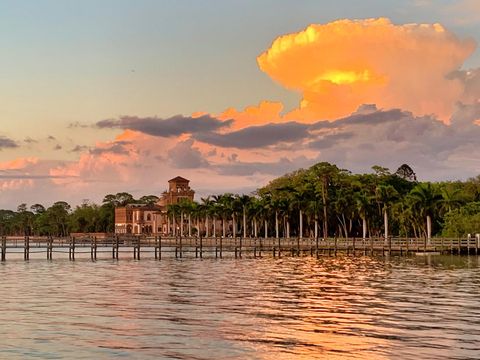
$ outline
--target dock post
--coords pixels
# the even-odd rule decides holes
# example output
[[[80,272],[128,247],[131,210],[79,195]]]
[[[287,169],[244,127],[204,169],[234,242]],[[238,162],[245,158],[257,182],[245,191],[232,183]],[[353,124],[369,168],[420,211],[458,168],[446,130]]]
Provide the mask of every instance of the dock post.
[[[112,259],[113,259],[117,258],[115,256],[115,247],[117,234],[116,236],[115,234],[112,240]]]
[[[461,254],[461,238],[458,238],[458,254]]]
[[[134,238],[133,243],[132,241],[133,249],[133,256],[134,260],[137,259],[137,238]]]
[[[203,244],[202,237],[199,233],[200,250],[200,258],[203,258]]]
[[[278,256],[280,259],[281,255],[281,245],[280,236],[278,239]]]
[[[259,240],[260,244],[259,245],[259,257],[262,257],[263,245],[263,241],[261,240],[263,240],[260,236]]]
[[[91,246],[91,261],[94,261],[94,237],[92,237],[90,238]]]
[[[389,256],[391,255],[392,247],[392,237],[389,237],[388,240],[388,252]]]
[[[47,260],[52,260],[52,239],[53,239],[50,235],[47,239]]]
[[[220,237],[220,254],[219,252],[220,258],[222,258],[223,254],[223,237]]]
[[[179,243],[179,257],[182,258],[182,237],[180,234]]]
[[[356,239],[357,238],[353,237],[352,250],[353,255],[355,258],[356,244]]]
[[[158,238],[155,234],[154,239],[154,252],[155,260],[159,259],[158,258]]]
[[[141,256],[140,257],[141,251],[141,236],[139,236],[137,246],[137,260],[140,260]]]
[[[478,255],[478,243],[480,240],[480,234],[475,234],[475,255]]]
[[[29,260],[29,236],[25,236],[24,241],[24,260]]]
[[[115,254],[117,261],[119,258],[119,237],[117,234],[115,241],[116,242],[115,247]]]
[[[6,238],[4,235],[2,238],[1,255],[1,260],[3,263],[6,259]]]
[[[338,240],[336,236],[334,239],[334,256],[337,256]]]
[[[161,234],[158,238],[158,257],[160,261],[162,257],[162,256],[161,249],[162,251],[162,247],[161,243],[162,239]]]
[[[72,260],[75,261],[75,252],[76,242],[76,238],[74,237],[72,237]]]
[[[467,255],[470,255],[470,248],[471,234],[468,234],[467,239]]]
[[[239,258],[243,257],[242,256],[242,237],[240,237],[239,242]]]

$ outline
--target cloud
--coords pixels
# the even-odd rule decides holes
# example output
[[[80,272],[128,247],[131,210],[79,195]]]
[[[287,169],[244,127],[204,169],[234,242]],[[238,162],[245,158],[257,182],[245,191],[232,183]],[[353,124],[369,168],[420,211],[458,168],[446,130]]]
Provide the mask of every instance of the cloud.
[[[228,108],[217,117],[220,119],[225,120],[234,119],[234,123],[232,124],[232,128],[236,129],[248,127],[249,126],[267,123],[274,123],[283,121],[281,113],[283,109],[283,105],[281,102],[265,101],[261,101],[258,105],[248,106],[240,112],[233,108]]]
[[[112,143],[108,143],[102,146],[103,145],[98,145],[98,146],[94,148],[89,150],[91,154],[98,155],[112,153],[110,154],[124,155],[128,155],[129,153],[128,145],[132,144],[131,143],[127,141],[117,141]]]
[[[193,146],[195,140],[191,139],[189,139],[180,142],[168,151],[168,158],[171,165],[176,168],[181,169],[207,168],[209,165],[208,161],[206,160],[201,152],[198,148]]]
[[[255,188],[284,173],[322,161],[328,161],[357,172],[369,171],[371,166],[377,164],[396,169],[400,164],[407,163],[413,167],[420,179],[427,180],[466,178],[480,173],[480,149],[477,144],[480,134],[480,69],[465,70],[460,67],[474,48],[473,41],[460,39],[438,24],[427,25],[419,24],[395,25],[386,19],[341,20],[321,25],[311,25],[301,32],[280,37],[258,59],[259,67],[281,85],[302,95],[302,101],[298,108],[286,110],[281,102],[264,100],[239,110],[229,108],[217,114],[200,112],[187,116],[178,115],[171,118],[127,116],[99,121],[95,124],[71,123],[69,129],[88,128],[93,132],[102,129],[123,130],[114,139],[87,146],[48,137],[49,150],[56,144],[69,144],[63,161],[43,160],[31,156],[0,163],[0,204],[30,201],[40,202],[61,199],[77,201],[86,195],[97,202],[107,193],[127,191],[137,196],[164,191],[167,180],[177,175],[189,178],[198,195]],[[0,136],[0,149],[19,146],[14,140]]]
[[[301,156],[293,159],[285,158],[281,158],[277,161],[265,162],[248,162],[235,160],[228,163],[215,166],[214,168],[219,175],[240,176],[251,176],[257,174],[264,174],[276,176],[282,175],[302,167],[308,166],[312,164],[311,160]]]
[[[461,40],[439,24],[415,24],[395,25],[385,18],[359,20],[340,20],[320,25],[312,24],[303,31],[279,37],[272,43],[271,47],[257,58],[259,67],[273,79],[288,89],[301,92],[303,98],[299,108],[290,112],[285,118],[310,122],[325,119],[334,119],[353,112],[362,104],[373,103],[382,108],[399,108],[411,111],[418,115],[433,114],[447,122],[454,109],[455,103],[460,100],[465,89],[465,84],[457,78],[450,78],[449,74],[459,69],[475,48],[475,43],[471,40]]]
[[[270,124],[258,126],[251,126],[240,130],[222,134],[216,133],[204,133],[196,135],[195,139],[202,142],[217,146],[238,148],[243,149],[260,148],[284,142],[292,142],[306,137],[308,133],[308,125],[295,122],[288,122],[279,124]]]
[[[16,159],[4,162],[0,162],[0,171],[17,170],[24,169],[28,166],[30,165],[37,164],[39,160],[37,157],[22,157],[20,158],[16,158]]]
[[[103,120],[96,123],[97,128],[108,128],[127,129],[141,132],[152,136],[167,137],[178,136],[184,134],[191,134],[214,131],[230,126],[234,120],[220,120],[208,115],[204,115],[199,117],[187,117],[178,115],[165,119],[153,117],[145,118],[126,116],[119,119],[113,119]]]
[[[19,147],[19,145],[13,140],[9,138],[4,136],[0,136],[0,150],[4,149],[15,148]]]
[[[71,152],[78,152],[76,153],[84,151],[88,149],[88,146],[84,145],[77,145],[73,147],[70,151]]]

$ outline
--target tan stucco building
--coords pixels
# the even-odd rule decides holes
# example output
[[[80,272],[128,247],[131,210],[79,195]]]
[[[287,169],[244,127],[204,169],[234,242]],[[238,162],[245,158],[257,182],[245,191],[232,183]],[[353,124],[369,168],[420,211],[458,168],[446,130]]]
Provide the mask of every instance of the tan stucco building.
[[[117,207],[115,210],[115,233],[120,234],[167,234],[172,229],[168,229],[169,224],[167,214],[167,206],[171,204],[177,203],[184,199],[193,200],[195,192],[189,186],[190,181],[182,177],[178,176],[168,181],[169,186],[168,190],[162,193],[159,200],[156,204],[149,206],[141,204],[130,204],[123,207]]]

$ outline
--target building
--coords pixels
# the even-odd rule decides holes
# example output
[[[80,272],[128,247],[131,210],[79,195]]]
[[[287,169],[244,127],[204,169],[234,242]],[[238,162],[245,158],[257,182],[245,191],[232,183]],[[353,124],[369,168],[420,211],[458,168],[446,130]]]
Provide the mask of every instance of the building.
[[[169,186],[167,191],[162,193],[158,202],[154,205],[134,204],[129,204],[123,207],[119,207],[115,208],[115,233],[120,234],[150,234],[154,233],[165,234],[170,232],[167,211],[168,205],[177,203],[183,200],[193,200],[195,192],[189,186],[190,181],[182,177],[178,176],[168,181]]]

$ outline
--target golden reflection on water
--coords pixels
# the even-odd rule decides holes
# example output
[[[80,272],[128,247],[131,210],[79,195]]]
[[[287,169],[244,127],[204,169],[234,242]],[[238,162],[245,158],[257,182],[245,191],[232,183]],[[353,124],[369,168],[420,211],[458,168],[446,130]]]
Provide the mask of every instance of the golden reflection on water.
[[[136,358],[221,359],[359,359],[395,359],[400,358],[445,359],[453,357],[475,358],[480,352],[480,300],[477,295],[480,278],[478,257],[426,257],[394,258],[346,257],[261,259],[185,260],[165,259],[159,262],[149,259],[138,261],[122,259],[118,262],[104,259],[94,263],[81,257],[75,262],[59,259],[49,262],[39,258],[28,262],[12,259],[0,265],[0,276],[2,280],[2,300],[0,322],[0,358],[114,358],[121,356]]]

